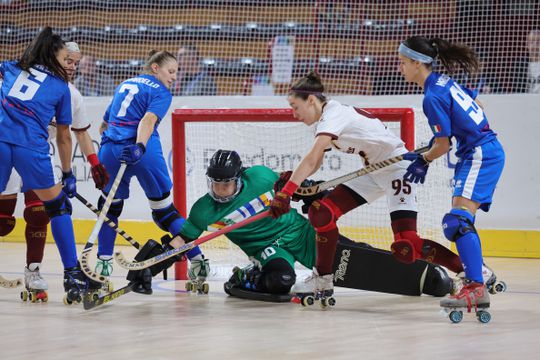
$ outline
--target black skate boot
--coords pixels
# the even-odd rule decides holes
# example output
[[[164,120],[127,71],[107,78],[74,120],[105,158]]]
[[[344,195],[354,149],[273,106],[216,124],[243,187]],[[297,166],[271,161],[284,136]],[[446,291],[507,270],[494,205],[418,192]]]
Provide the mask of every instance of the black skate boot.
[[[257,266],[249,265],[243,268],[235,267],[233,269],[233,274],[225,284],[224,282],[224,291],[231,296],[230,289],[234,287],[251,291],[258,291],[259,284],[262,273]]]
[[[76,267],[70,268],[64,270],[64,289],[66,293],[63,299],[64,304],[69,305],[82,302],[84,296],[92,296],[98,292],[102,285],[101,283],[94,281],[87,277],[81,269],[79,263]]]
[[[128,274],[128,280],[130,280],[129,284],[134,292],[147,295],[151,295],[153,293],[152,286],[152,275],[151,270],[148,268],[138,271],[130,271]]]

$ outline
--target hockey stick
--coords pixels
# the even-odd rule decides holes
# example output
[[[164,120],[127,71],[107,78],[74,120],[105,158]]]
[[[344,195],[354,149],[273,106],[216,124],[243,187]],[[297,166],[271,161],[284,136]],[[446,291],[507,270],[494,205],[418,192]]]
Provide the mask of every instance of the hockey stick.
[[[399,155],[379,162],[368,165],[361,169],[328,181],[323,182],[319,184],[308,187],[301,187],[297,189],[295,193],[299,195],[305,196],[309,196],[314,195],[328,189],[356,178],[389,166],[403,160],[403,155]],[[426,152],[429,148],[428,146],[417,149],[413,151],[420,154]]]
[[[9,280],[0,275],[0,287],[5,288],[15,288],[23,284],[22,279]]]
[[[107,278],[92,271],[89,266],[88,261],[88,257],[93,247],[95,240],[96,239],[104,221],[105,216],[109,210],[111,204],[127,166],[127,163],[122,162],[113,184],[100,213],[98,219],[82,252],[80,262],[82,270],[88,277],[97,282],[103,283],[107,283]]]
[[[129,293],[133,291],[132,285],[134,284],[129,284],[115,291],[106,294],[94,300],[87,299],[89,297],[84,297],[83,304],[84,310],[89,310],[98,306],[102,305],[111,301],[119,297]]]
[[[111,220],[106,216],[104,216],[104,222],[110,227],[115,230],[115,232],[121,236],[137,249],[140,249],[140,244],[128,234],[123,230],[118,227],[118,225]],[[98,216],[100,215],[100,211],[95,207],[88,201],[78,193],[76,192],[75,197],[89,209]]]
[[[115,252],[114,257],[119,266],[125,269],[132,270],[142,270],[172,257],[190,250],[195,247],[210,240],[239,228],[240,228],[270,215],[269,209],[258,214],[245,219],[239,222],[223,228],[215,232],[199,238],[198,239],[183,245],[181,247],[167,251],[152,258],[139,262],[131,262],[125,259],[125,258],[121,252]]]

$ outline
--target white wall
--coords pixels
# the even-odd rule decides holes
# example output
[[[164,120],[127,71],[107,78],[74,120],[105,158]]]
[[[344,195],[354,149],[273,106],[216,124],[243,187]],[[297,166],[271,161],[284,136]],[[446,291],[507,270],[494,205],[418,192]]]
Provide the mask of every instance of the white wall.
[[[498,133],[507,155],[506,167],[496,193],[492,209],[488,215],[481,214],[478,218],[478,227],[486,229],[540,229],[540,166],[533,148],[535,143],[540,143],[540,95],[491,95],[480,97],[492,128]],[[170,110],[178,108],[188,108],[287,107],[285,97],[179,97],[174,99]],[[364,107],[413,107],[421,110],[421,96],[385,96],[377,97],[346,96],[335,98],[347,104]],[[145,197],[137,182],[133,180],[130,198],[124,209],[123,219],[152,220]],[[80,156],[80,150],[75,149],[74,167],[77,173],[79,192],[93,203],[96,203],[98,194],[93,186],[88,165]],[[94,122],[91,131],[92,138],[99,139],[97,131],[100,120],[110,99],[104,98],[86,98],[88,114]],[[169,113],[160,126],[160,133],[165,154],[169,154],[171,149],[171,122]],[[92,214],[74,199],[74,218],[92,218]],[[21,215],[21,201],[18,207],[18,214]]]

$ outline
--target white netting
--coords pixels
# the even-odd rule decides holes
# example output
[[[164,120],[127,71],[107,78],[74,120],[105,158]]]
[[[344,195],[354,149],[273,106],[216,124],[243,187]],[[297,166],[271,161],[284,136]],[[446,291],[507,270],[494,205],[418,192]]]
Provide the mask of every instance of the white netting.
[[[440,1],[418,0],[405,1],[309,0],[225,0],[169,1],[137,0],[123,1],[101,0],[68,1],[48,0],[2,0],[0,4],[0,60],[17,59],[41,26],[51,25],[67,39],[79,42],[84,53],[89,56],[81,65],[79,87],[84,95],[110,95],[115,84],[139,72],[141,63],[150,49],[166,49],[176,54],[182,45],[188,46],[180,70],[184,78],[174,89],[175,95],[284,94],[291,80],[303,75],[310,69],[318,69],[327,85],[329,94],[396,94],[418,92],[416,87],[405,84],[398,72],[396,50],[399,43],[410,35],[438,36],[448,40],[466,43],[478,52],[484,65],[482,75],[472,80],[458,74],[458,79],[483,92],[523,92],[540,90],[540,2],[533,0]]]
[[[215,115],[216,122],[189,122],[185,124],[186,168],[186,176],[182,177],[175,171],[175,184],[186,183],[188,211],[196,200],[207,192],[206,169],[213,153],[219,149],[238,150],[245,166],[260,164],[267,166],[278,172],[294,169],[313,144],[313,129],[301,123],[267,122],[220,122],[220,115]],[[420,209],[418,227],[420,236],[434,240],[449,246],[441,231],[441,219],[450,207],[451,190],[450,185],[452,174],[444,158],[432,163],[425,185],[419,187],[418,200]],[[386,199],[382,198],[370,205],[364,205],[343,216],[338,223],[341,233],[356,241],[367,242],[379,248],[388,249],[393,239]],[[321,169],[310,178],[317,180],[329,180],[358,169],[361,165],[358,157],[335,151],[326,154]],[[236,264],[246,262],[246,258],[237,247],[222,237],[204,244],[203,249],[214,263]],[[426,145],[432,134],[422,113],[415,112],[415,141],[418,147]],[[400,131],[400,123],[392,122],[384,123],[399,135]],[[178,156],[183,147],[173,149],[174,156]]]

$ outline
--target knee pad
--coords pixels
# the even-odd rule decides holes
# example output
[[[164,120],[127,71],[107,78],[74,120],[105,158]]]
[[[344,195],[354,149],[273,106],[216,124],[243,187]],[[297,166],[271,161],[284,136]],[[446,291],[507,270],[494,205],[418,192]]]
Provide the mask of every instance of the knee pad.
[[[476,233],[476,230],[474,226],[474,217],[471,213],[466,210],[462,209],[452,209],[450,212],[444,215],[442,222],[443,231],[446,238],[451,241],[454,242],[466,234],[472,232]]]
[[[263,270],[265,285],[268,293],[275,294],[287,294],[295,283],[296,277],[294,270],[286,260],[281,258],[276,258],[267,263],[264,267]]]
[[[11,233],[14,228],[16,223],[16,217],[0,214],[0,236],[6,236]]]
[[[394,234],[394,241],[391,245],[391,251],[393,256],[399,261],[408,264],[415,262],[417,258],[422,258],[422,250],[424,241],[418,235],[416,231],[402,231]]]
[[[72,213],[72,206],[70,201],[66,194],[62,190],[59,195],[55,199],[48,201],[43,201],[44,205],[47,215],[51,218],[59,216],[66,214],[71,215]]]
[[[340,216],[341,216],[341,212],[337,206],[333,202],[327,198],[322,199],[314,201],[310,207],[308,213],[309,220],[310,222],[317,232],[324,232],[335,229],[337,227],[336,223]]]
[[[182,228],[181,227],[185,221],[185,220],[179,213],[175,207],[172,203],[164,208],[158,209],[152,208],[152,217],[155,223],[163,230],[169,232],[172,223],[179,220],[178,228]],[[176,234],[173,233],[173,235],[178,235]]]
[[[34,227],[46,227],[50,220],[49,216],[45,210],[45,206],[41,203],[31,203],[26,206],[23,213],[23,217],[28,225]]]
[[[113,216],[114,217],[119,218],[123,210],[124,203],[124,199],[113,199],[113,200],[106,215],[109,217]],[[101,210],[106,200],[106,198],[102,196],[98,199],[98,210],[102,211]]]

